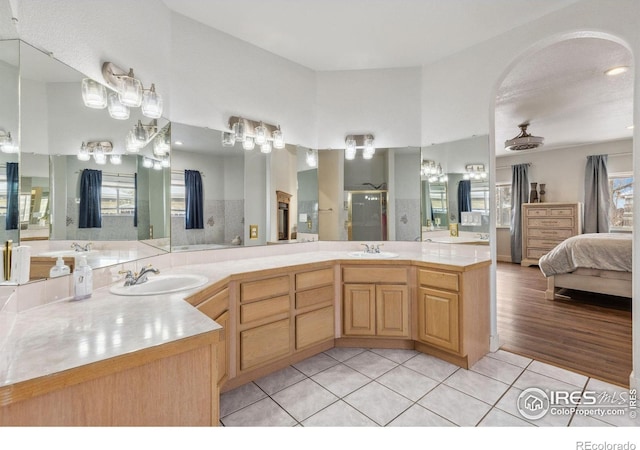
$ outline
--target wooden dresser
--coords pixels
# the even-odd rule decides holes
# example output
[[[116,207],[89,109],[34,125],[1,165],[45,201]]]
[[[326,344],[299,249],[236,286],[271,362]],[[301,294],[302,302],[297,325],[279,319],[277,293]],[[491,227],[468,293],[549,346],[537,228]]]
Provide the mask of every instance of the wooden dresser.
[[[582,233],[582,203],[524,203],[522,207],[522,255],[521,266],[529,266],[538,264],[539,258],[550,251],[561,242],[570,237]]]

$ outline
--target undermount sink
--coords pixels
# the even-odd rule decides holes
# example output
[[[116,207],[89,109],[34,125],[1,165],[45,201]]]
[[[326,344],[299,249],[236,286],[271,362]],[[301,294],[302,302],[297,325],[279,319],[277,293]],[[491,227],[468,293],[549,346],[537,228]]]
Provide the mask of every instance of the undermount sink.
[[[349,252],[348,255],[354,257],[364,258],[379,259],[392,258],[399,257],[397,253],[388,252],[370,253],[362,251],[356,252]]]
[[[157,275],[149,274],[147,281],[141,284],[129,286],[125,286],[121,284],[115,285],[109,289],[112,294],[124,296],[133,296],[158,295],[182,291],[195,288],[203,285],[208,282],[208,278],[204,276],[195,274],[164,274]]]

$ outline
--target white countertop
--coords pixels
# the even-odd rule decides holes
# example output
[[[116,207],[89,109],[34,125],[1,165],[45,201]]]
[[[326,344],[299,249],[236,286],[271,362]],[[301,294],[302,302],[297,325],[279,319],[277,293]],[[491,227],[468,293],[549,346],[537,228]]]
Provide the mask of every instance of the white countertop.
[[[117,296],[109,293],[109,286],[95,290],[91,298],[79,301],[66,299],[27,310],[18,314],[0,353],[0,387],[47,375],[215,330],[221,327],[182,299],[206,286],[202,286],[191,290],[158,296]],[[194,252],[189,264],[171,268],[163,273],[194,273],[205,275],[211,284],[233,275],[288,266],[339,260],[363,261],[362,257],[349,257],[347,251],[314,251],[299,253],[203,263],[211,253]],[[481,247],[463,246],[450,246],[446,251],[439,247],[398,253],[398,257],[390,260],[445,264],[462,267],[489,261],[488,252]]]

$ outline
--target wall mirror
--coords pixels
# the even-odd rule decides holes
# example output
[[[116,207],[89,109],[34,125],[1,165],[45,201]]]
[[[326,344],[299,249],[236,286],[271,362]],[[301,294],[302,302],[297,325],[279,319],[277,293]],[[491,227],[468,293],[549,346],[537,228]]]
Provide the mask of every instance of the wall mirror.
[[[319,194],[318,177],[318,153],[316,150],[299,146],[297,150],[297,215],[293,221],[297,223],[296,232],[296,238],[298,242],[314,241],[318,240],[318,236],[319,218],[321,214],[329,214],[333,211],[326,210],[320,211],[318,198]]]
[[[20,105],[20,183],[19,238],[21,243],[30,245],[32,257],[46,257],[66,251],[74,255],[69,243],[73,241],[91,241],[94,250],[88,260],[94,268],[152,255],[168,249],[169,229],[169,180],[168,158],[170,131],[167,119],[152,120],[142,116],[139,108],[131,108],[129,118],[125,120],[112,119],[106,110],[85,108],[81,93],[82,74],[24,42],[19,41]],[[101,172],[100,225],[80,226],[79,221],[82,175],[87,169]],[[126,151],[126,136],[137,124],[144,129],[144,139],[135,153]],[[160,151],[160,144],[166,142],[166,150]],[[84,152],[86,160],[78,155]],[[136,242],[151,244],[140,246]]]
[[[246,151],[238,144],[229,148],[222,145],[222,131],[215,130],[178,123],[172,123],[171,212],[171,251],[181,251],[211,249],[242,246],[247,244],[245,233],[245,155]],[[200,197],[202,202],[202,211],[201,218],[196,218],[193,223],[187,220],[186,196],[188,190],[193,190],[193,195]],[[197,183],[191,180],[186,180],[185,172],[190,173],[201,181],[201,190],[197,191]]]
[[[416,147],[401,148],[377,149],[372,159],[366,160],[359,154],[352,160],[344,160],[344,150],[322,150],[318,152],[319,218],[319,240],[387,241],[413,241],[420,240],[420,173],[417,169],[420,165],[420,149]]]
[[[445,243],[461,243],[488,244],[489,234],[489,186],[488,177],[489,143],[488,136],[479,136],[422,148],[420,165],[421,219],[422,240]],[[457,230],[457,236],[452,236],[451,225]]]
[[[19,96],[18,92],[19,80],[19,41],[15,40],[0,41],[0,194],[0,243],[4,244],[8,239],[18,244],[20,231],[18,178],[19,174],[19,156],[17,152],[19,115]]]

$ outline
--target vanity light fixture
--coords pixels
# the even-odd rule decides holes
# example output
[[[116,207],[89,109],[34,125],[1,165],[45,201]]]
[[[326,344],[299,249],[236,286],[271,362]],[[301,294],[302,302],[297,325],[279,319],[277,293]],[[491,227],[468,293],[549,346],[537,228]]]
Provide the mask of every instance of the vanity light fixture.
[[[96,109],[104,109],[107,105],[107,90],[104,85],[90,78],[84,78],[82,81],[82,96],[85,106]]]
[[[119,164],[122,162],[117,162],[121,155],[112,154],[113,150],[113,144],[109,141],[88,141],[87,143],[83,142],[78,152],[77,157],[79,161],[89,161],[93,155],[94,163],[101,165],[105,165],[109,154],[112,164]]]
[[[441,165],[432,160],[423,160],[421,166],[421,176],[427,177],[427,181],[431,183],[438,182],[444,182],[448,181],[448,176],[444,173]]]
[[[18,146],[13,139],[10,132],[6,131],[0,131],[0,150],[4,153],[11,154],[18,153],[19,149]]]
[[[365,135],[348,135],[345,139],[345,159],[350,160],[355,159],[358,147],[363,149],[362,155],[364,159],[372,159],[375,153],[374,138],[370,133]]]
[[[465,167],[466,173],[462,176],[466,180],[482,180],[487,179],[488,175],[485,169],[484,164],[467,164]]]
[[[528,122],[518,125],[521,130],[520,134],[512,139],[505,141],[505,149],[511,151],[517,151],[534,149],[543,146],[544,142],[544,138],[542,137],[533,136],[527,132]]]
[[[259,122],[236,116],[229,117],[229,127],[230,131],[223,131],[222,136],[222,145],[230,147],[235,145],[236,142],[242,142],[242,147],[246,150],[253,150],[256,145],[259,146],[262,153],[270,153],[273,148],[280,149],[285,147],[284,138],[280,126],[272,125],[261,121]]]

